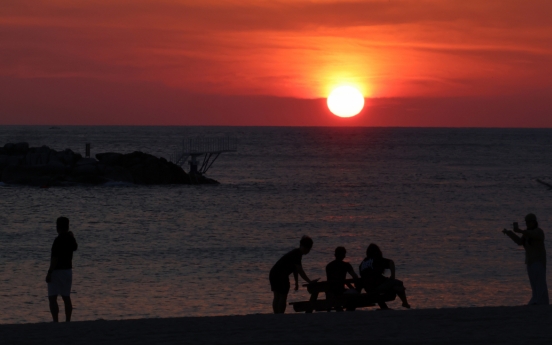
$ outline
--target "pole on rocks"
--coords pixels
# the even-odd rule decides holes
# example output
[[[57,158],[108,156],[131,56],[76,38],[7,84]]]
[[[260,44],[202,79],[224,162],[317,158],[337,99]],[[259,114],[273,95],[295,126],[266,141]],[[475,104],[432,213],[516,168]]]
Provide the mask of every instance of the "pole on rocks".
[[[85,150],[85,156],[86,158],[90,158],[90,150],[91,146],[90,143],[86,143]]]

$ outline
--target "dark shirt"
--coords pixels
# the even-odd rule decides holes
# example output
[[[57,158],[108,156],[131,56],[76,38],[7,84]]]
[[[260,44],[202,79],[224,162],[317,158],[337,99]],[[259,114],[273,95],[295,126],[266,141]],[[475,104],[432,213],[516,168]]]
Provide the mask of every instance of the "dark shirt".
[[[301,265],[302,255],[303,255],[300,249],[294,249],[286,254],[276,262],[276,264],[271,268],[270,275],[274,277],[288,277],[291,273],[295,272],[295,265]]]
[[[344,287],[347,273],[353,270],[353,269],[350,263],[339,260],[335,260],[326,265],[326,272],[327,280],[331,290],[336,293],[342,293],[346,290]]]
[[[384,258],[365,258],[361,263],[359,267],[360,275],[365,283],[365,287],[371,288],[376,287],[380,284],[386,279],[383,275],[385,269],[389,269],[390,267],[391,260]]]
[[[72,264],[73,252],[77,250],[78,245],[74,237],[67,233],[63,233],[56,237],[52,246],[51,253],[51,257],[57,259],[56,270],[67,269],[72,269]]]

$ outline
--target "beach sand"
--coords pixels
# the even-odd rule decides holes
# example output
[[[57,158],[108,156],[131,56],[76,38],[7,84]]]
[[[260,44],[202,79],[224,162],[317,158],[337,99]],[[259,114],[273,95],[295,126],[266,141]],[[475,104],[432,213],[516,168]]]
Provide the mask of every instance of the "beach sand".
[[[552,307],[546,306],[518,307],[494,307],[376,311],[363,311],[336,313],[228,316],[107,321],[101,320],[54,324],[50,323],[10,325],[0,325],[0,343],[5,344],[111,344],[128,345],[151,344],[365,344],[531,344],[552,344]]]

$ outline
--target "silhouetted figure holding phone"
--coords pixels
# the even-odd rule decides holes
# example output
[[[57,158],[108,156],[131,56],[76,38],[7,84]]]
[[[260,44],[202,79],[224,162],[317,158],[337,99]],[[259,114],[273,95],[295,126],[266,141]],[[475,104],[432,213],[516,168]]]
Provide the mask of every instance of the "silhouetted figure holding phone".
[[[308,236],[303,236],[300,241],[300,247],[292,250],[279,259],[271,269],[269,277],[271,288],[274,294],[273,305],[273,310],[275,314],[284,313],[287,305],[287,297],[290,287],[289,275],[293,273],[295,282],[295,290],[298,290],[298,274],[308,283],[312,282],[305,273],[302,267],[302,256],[309,253],[313,245],[313,240]]]
[[[371,293],[382,292],[386,290],[391,290],[395,291],[402,302],[402,306],[406,308],[410,308],[406,295],[404,286],[402,281],[395,279],[395,266],[392,260],[384,258],[380,249],[377,245],[372,243],[368,247],[366,251],[366,257],[361,263],[359,267],[360,274],[362,279],[363,285],[367,293]],[[385,269],[389,269],[391,272],[390,278],[383,275]],[[388,309],[385,303],[379,302],[380,308],[383,309]]]
[[[352,290],[356,288],[351,284],[346,281],[346,277],[349,273],[354,279],[358,279],[358,276],[349,262],[345,262],[344,260],[346,256],[346,249],[341,246],[335,249],[335,260],[329,263],[326,267],[326,273],[328,285],[328,291],[326,291],[326,299],[330,304],[334,304],[338,299],[342,297],[346,290],[345,286]],[[336,311],[343,311],[342,307],[336,307]]]
[[[73,234],[69,229],[69,219],[65,217],[59,217],[57,220],[57,229],[58,235],[54,241],[51,251],[51,257],[50,266],[46,278],[48,285],[48,295],[50,311],[54,322],[58,322],[59,307],[57,301],[57,296],[61,294],[65,306],[66,322],[71,321],[72,307],[72,303],[70,298],[70,294],[72,283],[72,264],[73,252],[77,250],[78,245]]]
[[[514,222],[513,231],[505,229],[502,232],[510,237],[516,243],[524,247],[525,251],[525,261],[532,291],[532,297],[528,304],[531,305],[549,305],[549,297],[546,279],[546,252],[544,242],[545,237],[543,230],[539,228],[536,216],[533,214],[528,214],[525,218],[527,229],[523,230],[519,229],[518,224]],[[521,238],[514,233],[521,233]]]

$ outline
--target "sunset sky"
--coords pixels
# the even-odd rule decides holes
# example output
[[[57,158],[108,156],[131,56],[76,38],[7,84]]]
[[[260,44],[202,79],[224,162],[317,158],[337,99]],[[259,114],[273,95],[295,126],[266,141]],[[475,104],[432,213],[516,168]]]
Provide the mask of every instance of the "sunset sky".
[[[371,0],[356,1],[334,0],[245,0],[239,1],[187,0],[4,0],[0,2],[0,124],[173,125],[386,126],[552,127],[552,0]],[[324,100],[333,88],[341,85],[354,85],[366,96],[366,107],[357,117],[344,119],[331,115]]]

